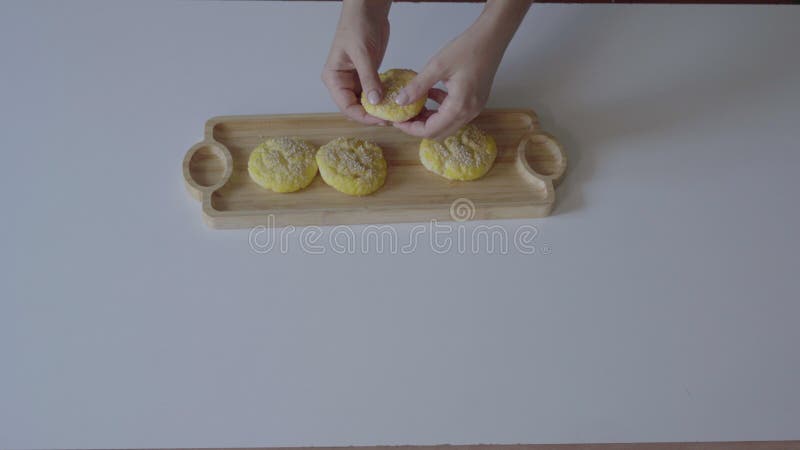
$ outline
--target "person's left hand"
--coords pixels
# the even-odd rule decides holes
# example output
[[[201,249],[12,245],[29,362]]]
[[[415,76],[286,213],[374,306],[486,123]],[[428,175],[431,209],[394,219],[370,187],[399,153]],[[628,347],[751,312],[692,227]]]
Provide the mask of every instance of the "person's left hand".
[[[322,80],[340,110],[348,117],[361,123],[372,125],[378,124],[385,125],[385,121],[366,113],[360,101],[362,91],[367,93],[368,101],[374,104],[378,103],[383,95],[381,82],[377,72],[385,53],[389,37],[389,27],[388,14],[391,2],[386,0],[344,0],[342,6],[342,12],[335,36],[321,76]]]

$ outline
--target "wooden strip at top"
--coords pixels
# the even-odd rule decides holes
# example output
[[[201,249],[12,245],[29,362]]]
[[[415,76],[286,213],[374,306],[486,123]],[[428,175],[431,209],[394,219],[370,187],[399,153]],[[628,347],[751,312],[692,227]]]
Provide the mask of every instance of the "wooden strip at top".
[[[798,0],[720,0],[536,0],[535,3],[582,3],[605,4],[735,4],[758,5],[783,4],[798,4]]]
[[[534,0],[534,3],[584,3],[603,4],[624,3],[679,4],[743,4],[758,5],[781,4],[800,4],[800,0]],[[397,2],[422,3],[482,3],[486,0],[393,0]]]
[[[691,442],[630,443],[566,444],[530,444],[496,445],[487,444],[473,445],[438,445],[416,446],[360,446],[338,447],[257,447],[184,449],[188,450],[800,450],[800,441],[795,440],[791,441],[767,441]],[[177,449],[159,449],[163,450],[179,450]]]

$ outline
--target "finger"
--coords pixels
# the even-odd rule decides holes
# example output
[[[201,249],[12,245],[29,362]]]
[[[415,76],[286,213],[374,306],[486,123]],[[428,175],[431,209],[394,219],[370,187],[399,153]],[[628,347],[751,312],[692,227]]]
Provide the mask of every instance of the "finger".
[[[467,106],[469,103],[466,99],[467,93],[460,84],[454,83],[449,92],[438,89],[431,89],[428,96],[436,96],[441,98],[441,94],[445,94],[439,109],[428,116],[426,120],[422,123],[408,125],[408,133],[417,136],[441,139],[454,134],[460,128],[470,121],[475,116]]]
[[[432,114],[436,113],[436,110],[430,110],[426,108],[423,108],[420,113],[416,116],[404,122],[394,122],[393,124],[405,123],[416,122],[425,122]]]
[[[358,122],[369,125],[388,125],[387,121],[371,115],[366,112],[363,107],[360,103],[355,103],[357,104],[352,104],[346,108],[343,112],[346,116]]]
[[[337,73],[328,73],[323,75],[323,81],[328,89],[333,100],[342,113],[353,120],[366,124],[373,125],[385,125],[386,121],[370,115],[365,111],[352,87],[356,84],[353,83],[351,74],[339,72]]]
[[[360,80],[362,91],[367,94],[367,99],[372,105],[379,103],[383,94],[382,84],[378,75],[376,66],[366,52],[357,52],[352,59]]]
[[[394,126],[407,134],[419,137],[434,137],[433,133],[429,130],[442,120],[443,113],[436,111],[432,111],[424,117],[420,117],[420,120],[413,120],[405,122],[393,123]]]
[[[368,124],[385,124],[385,121],[376,117],[370,115],[365,111],[358,98],[353,91],[345,89],[336,89],[331,91],[331,96],[343,114],[352,119],[361,123]]]
[[[437,88],[433,88],[428,91],[428,97],[437,103],[442,104],[449,93],[441,89]]]
[[[426,108],[424,108],[416,117],[411,119],[411,121],[427,121],[429,117],[433,114],[437,112],[436,110],[430,110]]]
[[[424,70],[410,81],[397,95],[395,100],[398,105],[405,105],[411,103],[427,95],[431,89],[441,78],[440,74],[432,68],[432,63],[428,63]]]
[[[466,117],[462,117],[459,113],[452,108],[446,108],[444,106],[438,110],[433,111],[422,120],[416,120],[405,122],[392,124],[402,131],[413,136],[440,139],[451,135],[468,121]]]

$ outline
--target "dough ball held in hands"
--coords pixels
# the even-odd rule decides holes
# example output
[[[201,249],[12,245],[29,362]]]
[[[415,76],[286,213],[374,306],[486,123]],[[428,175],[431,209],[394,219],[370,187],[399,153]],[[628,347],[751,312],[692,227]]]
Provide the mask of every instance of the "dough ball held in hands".
[[[362,92],[361,99],[361,103],[365,111],[372,116],[392,122],[404,122],[416,116],[423,110],[426,100],[425,96],[413,102],[402,105],[398,104],[396,100],[398,94],[417,74],[415,71],[407,69],[391,69],[379,75],[383,88],[383,96],[379,102],[375,104],[371,103],[366,92]]]

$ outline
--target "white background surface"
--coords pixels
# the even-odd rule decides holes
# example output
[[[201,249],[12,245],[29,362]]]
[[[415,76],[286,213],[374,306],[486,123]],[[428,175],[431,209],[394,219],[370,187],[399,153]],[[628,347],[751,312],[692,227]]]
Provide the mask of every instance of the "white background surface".
[[[306,255],[294,244],[290,252],[253,253],[246,231],[210,231],[201,224],[199,205],[184,192],[179,165],[186,150],[201,137],[203,122],[213,115],[331,111],[335,109],[318,77],[337,20],[337,4],[172,2],[3,2],[0,6],[0,125],[2,216],[0,223],[0,447],[87,447],[301,445],[800,439],[800,304],[798,195],[800,91],[800,7],[638,6],[535,5],[512,44],[496,79],[490,107],[535,107],[545,127],[565,144],[571,163],[554,216],[543,220],[499,222],[509,230],[530,223],[539,229],[536,243],[551,254],[438,254],[424,247],[409,255]],[[392,37],[384,66],[421,68],[427,57],[476,18],[480,5],[403,5],[392,8]]]

